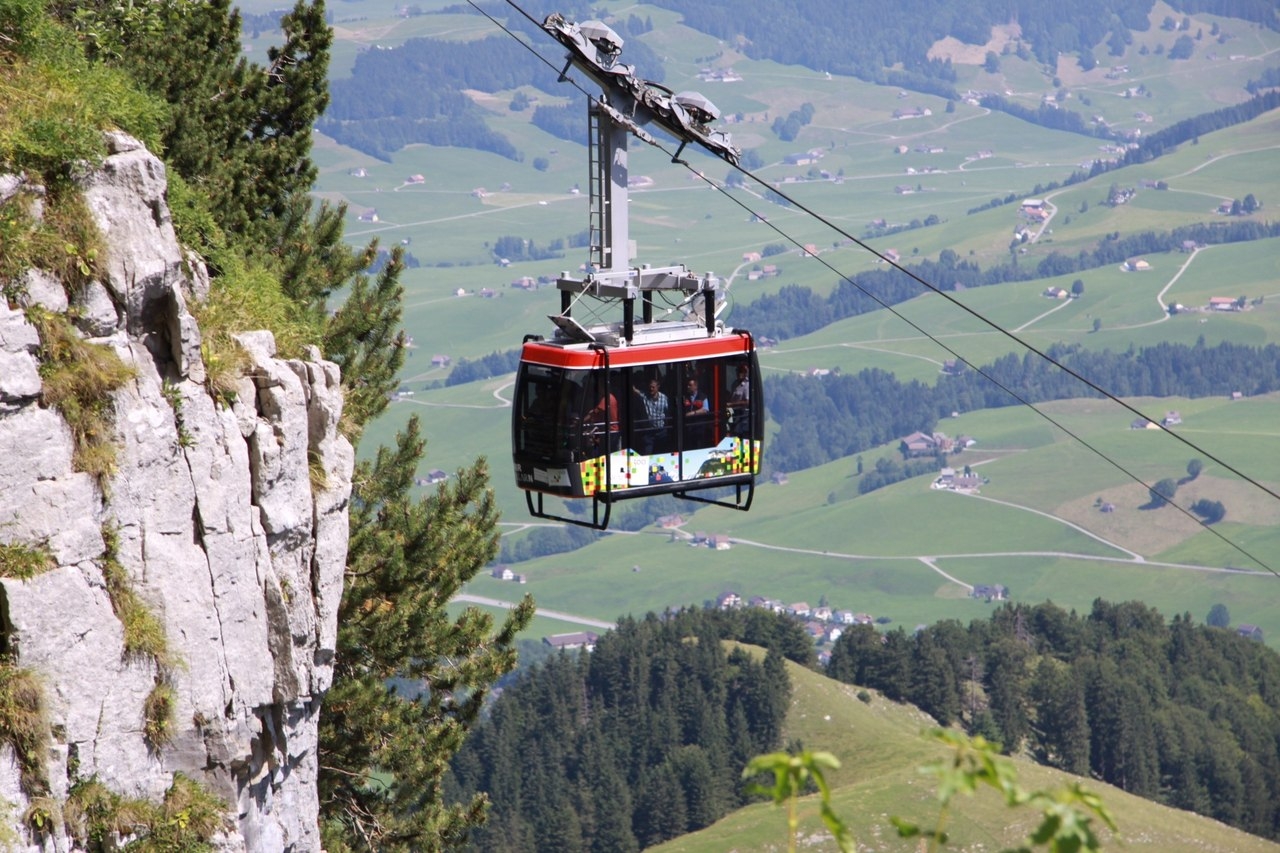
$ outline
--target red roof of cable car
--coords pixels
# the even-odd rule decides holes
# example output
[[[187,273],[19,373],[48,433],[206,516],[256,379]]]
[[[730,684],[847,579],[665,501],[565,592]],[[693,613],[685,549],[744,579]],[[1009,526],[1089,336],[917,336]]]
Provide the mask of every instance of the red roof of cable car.
[[[684,341],[648,343],[624,347],[608,348],[609,367],[634,366],[692,360],[749,353],[752,349],[750,336],[732,334],[719,337]],[[521,362],[573,369],[590,369],[604,366],[603,354],[597,349],[591,349],[585,344],[557,345],[532,340],[523,345]]]

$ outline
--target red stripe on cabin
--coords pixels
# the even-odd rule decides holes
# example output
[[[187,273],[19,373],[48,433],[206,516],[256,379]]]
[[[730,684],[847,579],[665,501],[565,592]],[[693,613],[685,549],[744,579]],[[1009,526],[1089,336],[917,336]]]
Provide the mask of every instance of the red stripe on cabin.
[[[648,365],[750,353],[749,340],[746,336],[732,335],[723,337],[691,341],[664,342],[609,349],[609,366],[616,367]],[[585,345],[571,345],[575,348],[555,346],[537,342],[528,342],[523,345],[521,362],[572,369],[590,369],[603,367],[604,360],[601,351],[577,347]]]

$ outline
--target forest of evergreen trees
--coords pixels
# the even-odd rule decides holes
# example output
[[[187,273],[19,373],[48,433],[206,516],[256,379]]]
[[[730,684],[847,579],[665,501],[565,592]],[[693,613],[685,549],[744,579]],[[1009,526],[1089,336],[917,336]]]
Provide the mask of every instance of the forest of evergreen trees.
[[[412,39],[394,50],[369,49],[357,56],[350,78],[330,80],[330,105],[315,127],[339,142],[376,157],[389,160],[391,154],[412,143],[473,148],[517,160],[521,153],[506,137],[488,128],[481,109],[461,90],[471,88],[492,92],[532,84],[551,91],[555,86],[556,73],[545,66],[535,69],[529,67],[527,50],[507,35],[489,38],[478,44],[424,38]]]
[[[753,756],[779,748],[791,690],[784,663],[788,655],[801,664],[813,664],[812,642],[792,619],[761,610],[728,612],[690,609],[659,617],[627,618],[598,640],[594,652],[556,654],[505,689],[455,759],[448,794],[466,799],[486,791],[492,803],[488,823],[471,833],[471,850],[626,853],[705,827],[747,802],[740,771]],[[769,648],[762,661],[743,650],[725,651],[725,638]]]
[[[1112,604],[1098,599],[1089,614],[1070,613],[1052,604],[1002,606],[986,621],[938,623],[911,635],[900,629],[881,634],[869,626],[856,626],[834,644],[826,672],[841,681],[881,690],[890,699],[914,703],[944,724],[957,723],[1002,744],[1006,753],[1027,752],[1043,763],[1112,784],[1144,797],[1203,814],[1269,839],[1280,837],[1280,654],[1229,629],[1196,624],[1186,613],[1166,622],[1158,611],[1138,602]]]

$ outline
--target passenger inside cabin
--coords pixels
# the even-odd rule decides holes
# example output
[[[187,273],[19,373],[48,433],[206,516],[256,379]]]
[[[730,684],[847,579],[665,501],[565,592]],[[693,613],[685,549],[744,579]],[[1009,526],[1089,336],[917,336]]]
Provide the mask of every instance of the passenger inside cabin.
[[[616,396],[607,389],[598,398],[596,404],[583,416],[584,436],[589,444],[594,450],[602,451],[606,445],[604,439],[608,435],[607,452],[614,452],[620,448],[621,442],[618,402]]]
[[[642,454],[649,455],[659,452],[664,452],[668,449],[670,409],[667,395],[661,391],[660,383],[657,378],[650,378],[644,391],[633,387],[633,392],[640,402],[637,430],[638,448]]]
[[[730,388],[728,404],[732,433],[736,436],[749,438],[751,434],[750,391],[750,381],[748,365],[744,363],[737,366],[736,377]]]
[[[684,417],[685,447],[701,447],[709,444],[710,434],[710,410],[706,396],[699,389],[697,380],[691,377],[686,380],[685,391],[681,398]]]

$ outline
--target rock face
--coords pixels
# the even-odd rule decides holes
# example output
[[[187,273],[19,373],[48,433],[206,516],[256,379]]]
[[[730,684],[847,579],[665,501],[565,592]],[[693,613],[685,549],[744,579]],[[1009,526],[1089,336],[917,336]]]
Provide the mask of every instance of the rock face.
[[[127,135],[112,134],[106,163],[81,182],[89,209],[108,246],[103,277],[70,300],[60,282],[35,269],[18,282],[1,282],[15,299],[0,298],[0,544],[44,550],[55,567],[27,580],[0,578],[0,647],[17,666],[36,673],[44,688],[50,714],[49,796],[61,802],[75,781],[94,777],[113,791],[158,802],[180,772],[225,799],[228,822],[214,844],[223,851],[318,851],[317,718],[320,699],[331,683],[337,612],[346,553],[353,447],[336,431],[342,404],[338,368],[313,352],[307,360],[279,360],[269,332],[240,336],[253,364],[230,407],[220,405],[206,392],[198,328],[186,306],[208,286],[175,238],[166,203],[164,165]],[[59,411],[42,405],[38,330],[26,321],[22,307],[35,304],[71,314],[84,337],[111,347],[137,374],[113,396],[118,472],[102,482],[73,468],[73,436]],[[163,627],[171,664],[161,669],[151,657],[125,653],[123,624],[113,609],[102,567],[110,548],[136,594]],[[75,850],[75,841],[63,829],[34,838],[21,819],[29,804],[20,786],[18,755],[6,744],[0,748],[0,795],[14,805],[5,816],[29,850]],[[147,741],[144,704],[160,678],[173,687],[172,735],[160,747]],[[0,175],[0,201],[21,196],[39,214],[40,192],[17,177]]]

